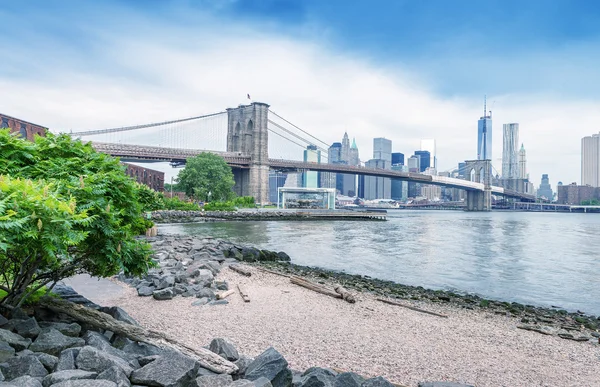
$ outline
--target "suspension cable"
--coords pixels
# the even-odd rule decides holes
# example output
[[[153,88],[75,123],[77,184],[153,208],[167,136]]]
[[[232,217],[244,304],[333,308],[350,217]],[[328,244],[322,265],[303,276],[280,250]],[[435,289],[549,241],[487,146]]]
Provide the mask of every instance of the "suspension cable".
[[[299,130],[307,135],[320,142],[326,146],[329,147],[329,144],[319,139],[307,132],[295,125],[279,115],[275,112],[274,111],[269,109],[269,112],[273,114],[277,117],[281,119],[287,123],[291,125],[295,128]]]

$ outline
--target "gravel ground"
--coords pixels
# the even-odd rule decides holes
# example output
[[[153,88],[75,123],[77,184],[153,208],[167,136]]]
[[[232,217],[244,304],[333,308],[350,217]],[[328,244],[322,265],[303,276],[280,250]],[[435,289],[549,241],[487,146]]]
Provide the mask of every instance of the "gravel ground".
[[[302,370],[312,366],[329,367],[356,372],[365,376],[383,376],[394,382],[408,386],[416,386],[419,381],[450,381],[474,384],[478,387],[491,386],[600,386],[600,345],[590,342],[580,343],[517,329],[518,320],[485,312],[460,309],[433,304],[412,304],[432,311],[448,314],[450,318],[442,318],[379,302],[367,294],[360,294],[356,304],[350,304],[291,284],[287,278],[252,269],[252,277],[243,277],[226,268],[218,276],[218,280],[227,280],[233,289],[237,283],[244,284],[251,298],[251,303],[244,303],[237,292],[229,297],[229,305],[190,306],[195,299],[178,297],[169,301],[157,301],[149,297],[138,297],[134,289],[128,288],[121,294],[102,298],[103,304],[121,306],[145,327],[163,331],[191,345],[205,346],[215,337],[229,338],[242,353],[254,357],[271,345],[284,355],[293,369]]]

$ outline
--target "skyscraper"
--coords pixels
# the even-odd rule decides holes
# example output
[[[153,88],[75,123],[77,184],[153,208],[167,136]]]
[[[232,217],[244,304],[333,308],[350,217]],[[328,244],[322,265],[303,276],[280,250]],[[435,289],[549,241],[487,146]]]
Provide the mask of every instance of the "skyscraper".
[[[343,136],[341,147],[341,160],[347,162],[349,159],[350,141],[346,131]]]
[[[384,138],[374,138],[373,143],[373,159],[378,160],[383,160],[387,162],[388,170],[391,165],[392,159],[391,152],[392,154],[392,141]]]
[[[582,138],[581,163],[581,185],[589,185],[593,187],[600,187],[600,133]]]
[[[337,164],[342,163],[341,159],[342,149],[342,144],[339,142],[334,142],[328,149],[328,160],[327,160],[329,164]],[[321,172],[321,187],[326,188],[335,188],[341,190],[337,185],[337,174],[333,172]]]
[[[435,139],[422,139],[421,142],[420,150],[423,151],[427,151],[430,153],[430,157],[429,166],[437,169],[436,145],[436,143]]]
[[[518,154],[518,178],[521,179],[527,179],[528,177],[526,163],[526,151],[524,147],[524,144],[522,144]]]
[[[423,172],[428,168],[432,167],[430,163],[431,159],[431,155],[429,151],[419,150],[420,151],[415,151],[414,155],[420,159],[419,166],[419,172]]]
[[[302,187],[307,188],[319,188],[319,172],[313,171],[302,172]],[[321,163],[321,151],[314,145],[308,145],[304,153],[304,162]]]
[[[404,154],[399,152],[395,152],[393,153],[392,154],[392,166],[397,165],[404,165]]]
[[[502,166],[502,177],[505,179],[515,179],[519,177],[519,172],[518,153],[519,127],[519,123],[509,123],[503,125],[503,143]]]
[[[477,154],[477,160],[483,160],[487,159],[492,160],[492,113],[490,110],[488,115],[486,103],[484,99],[484,115],[479,119],[478,124],[478,131]]]
[[[541,183],[537,192],[537,197],[540,198],[544,198],[550,201],[554,200],[553,199],[553,193],[549,180],[548,174],[543,174],[542,177]]]

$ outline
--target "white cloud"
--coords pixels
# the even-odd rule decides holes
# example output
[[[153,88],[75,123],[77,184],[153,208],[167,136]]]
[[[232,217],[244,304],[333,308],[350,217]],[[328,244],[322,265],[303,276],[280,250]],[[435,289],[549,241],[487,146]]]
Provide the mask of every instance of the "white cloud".
[[[444,97],[436,95],[422,79],[394,63],[377,63],[372,59],[337,51],[328,45],[286,37],[263,34],[257,26],[236,24],[203,18],[202,25],[184,28],[149,19],[128,24],[118,19],[114,31],[98,28],[93,52],[74,53],[59,46],[57,52],[70,52],[52,72],[29,79],[0,76],[0,90],[7,90],[0,95],[1,112],[57,129],[91,129],[131,125],[191,116],[220,111],[244,101],[248,92],[254,100],[268,102],[275,112],[327,142],[340,141],[344,131],[356,138],[362,159],[367,161],[372,155],[372,137],[385,137],[393,140],[393,150],[409,155],[419,148],[420,138],[436,138],[440,170],[454,168],[459,161],[475,158],[476,152],[477,120],[481,114],[481,100],[464,97]],[[521,123],[521,139],[528,151],[529,170],[536,186],[542,173],[550,173],[551,183],[579,181],[579,150],[581,137],[600,131],[598,101],[563,99],[559,96],[538,95],[533,93],[491,97],[497,101],[494,110],[494,158],[500,158],[502,153],[502,122],[517,122]],[[500,161],[493,162],[500,169]]]

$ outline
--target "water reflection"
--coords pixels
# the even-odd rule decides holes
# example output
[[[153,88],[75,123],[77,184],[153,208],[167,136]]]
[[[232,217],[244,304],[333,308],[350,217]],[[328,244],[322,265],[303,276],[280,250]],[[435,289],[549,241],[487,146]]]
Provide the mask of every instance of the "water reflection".
[[[160,226],[161,232],[212,236],[255,245],[262,248],[286,251],[295,263],[345,271],[414,285],[471,292],[493,298],[545,305],[558,305],[570,309],[578,309],[600,314],[600,292],[595,284],[600,272],[598,253],[600,249],[600,216],[591,214],[513,213],[467,213],[459,211],[389,211],[389,222],[363,222],[347,221],[319,222],[303,221],[235,222],[207,223]]]

